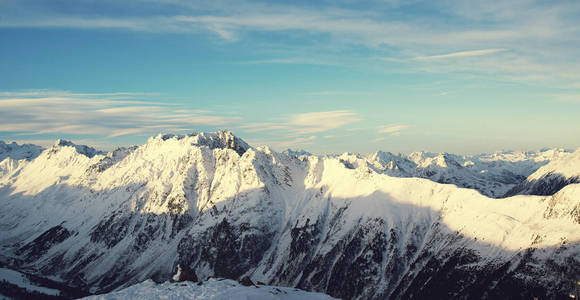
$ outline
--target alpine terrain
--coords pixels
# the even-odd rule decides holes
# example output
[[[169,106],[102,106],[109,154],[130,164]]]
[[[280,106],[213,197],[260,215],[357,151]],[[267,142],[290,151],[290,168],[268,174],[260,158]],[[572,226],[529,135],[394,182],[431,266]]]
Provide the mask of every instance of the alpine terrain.
[[[123,148],[107,153],[61,139],[45,150],[37,146],[0,143],[0,257],[4,273],[19,272],[43,279],[75,291],[52,296],[74,297],[111,292],[103,299],[128,297],[173,290],[176,295],[197,295],[202,292],[227,294],[230,289],[243,293],[292,292],[295,288],[343,299],[560,299],[568,299],[580,277],[580,150],[546,149],[534,152],[501,152],[471,156],[417,152],[407,155],[377,152],[370,155],[350,154],[317,156],[303,151],[276,152],[267,147],[252,147],[228,131],[182,135],[156,135],[140,146]],[[189,269],[203,284],[168,283],[180,265]],[[264,286],[242,288],[233,281],[246,277]],[[5,279],[1,294],[19,283]],[[302,291],[296,291],[296,297],[310,297]]]

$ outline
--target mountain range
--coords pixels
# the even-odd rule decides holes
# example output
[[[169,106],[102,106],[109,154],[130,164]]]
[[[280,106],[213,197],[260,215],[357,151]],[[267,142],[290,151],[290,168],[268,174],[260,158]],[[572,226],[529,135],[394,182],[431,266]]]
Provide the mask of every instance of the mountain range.
[[[0,236],[1,262],[4,267],[45,277],[89,293],[106,293],[151,279],[158,283],[170,280],[178,265],[189,267],[200,278],[216,277],[236,280],[246,276],[255,282],[325,293],[333,297],[347,299],[512,299],[517,298],[566,299],[580,278],[580,150],[545,149],[533,152],[500,152],[470,156],[417,152],[407,155],[378,152],[370,154],[313,155],[305,151],[276,152],[267,147],[252,147],[227,130],[214,133],[154,136],[143,145],[116,149],[107,153],[63,140],[46,149],[30,145],[0,144]]]

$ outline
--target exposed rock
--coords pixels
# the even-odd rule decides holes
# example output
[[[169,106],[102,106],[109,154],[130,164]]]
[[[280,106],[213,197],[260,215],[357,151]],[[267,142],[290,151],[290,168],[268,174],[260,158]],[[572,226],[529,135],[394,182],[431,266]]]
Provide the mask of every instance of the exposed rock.
[[[255,285],[252,281],[248,276],[245,276],[241,278],[238,282],[243,285],[246,286],[253,286]]]

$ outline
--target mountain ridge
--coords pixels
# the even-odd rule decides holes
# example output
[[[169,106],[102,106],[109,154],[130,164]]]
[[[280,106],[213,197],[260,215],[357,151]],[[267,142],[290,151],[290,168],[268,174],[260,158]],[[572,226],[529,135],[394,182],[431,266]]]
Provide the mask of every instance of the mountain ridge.
[[[579,224],[576,220],[577,185],[570,185],[551,197],[519,196],[503,199],[488,198],[476,191],[421,178],[391,176],[379,171],[361,155],[321,156],[294,156],[275,152],[267,147],[249,148],[225,135],[223,141],[218,134],[217,135],[156,136],[140,146],[90,158],[67,147],[51,155],[46,150],[34,160],[21,164],[10,174],[0,177],[1,231],[0,247],[22,268],[31,268],[42,274],[56,276],[93,292],[104,292],[152,278],[161,282],[170,278],[177,264],[188,266],[201,278],[216,276],[234,279],[249,275],[252,280],[322,292],[345,299],[400,298],[423,298],[428,294],[443,297],[455,294],[460,298],[472,298],[482,291],[497,298],[524,297],[538,295],[552,298],[566,293],[573,283],[561,276],[575,277],[580,266]],[[94,168],[108,158],[106,168]],[[464,278],[460,285],[454,277]],[[549,267],[541,268],[549,260]]]

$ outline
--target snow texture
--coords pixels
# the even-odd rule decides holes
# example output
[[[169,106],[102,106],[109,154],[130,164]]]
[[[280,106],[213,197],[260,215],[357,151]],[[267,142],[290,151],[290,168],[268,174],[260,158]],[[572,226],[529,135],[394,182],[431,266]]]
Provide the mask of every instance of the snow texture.
[[[293,288],[279,287],[262,285],[256,286],[243,286],[232,280],[212,278],[199,285],[192,282],[166,283],[157,284],[151,280],[148,280],[130,287],[111,293],[87,297],[82,299],[88,300],[141,299],[145,300],[150,299],[181,299],[204,300],[273,300],[277,299],[282,300],[327,300],[336,299],[324,294],[318,293],[308,292]]]
[[[198,278],[217,277],[236,279],[249,276],[251,281],[325,292],[334,297],[350,299],[403,298],[447,298],[453,294],[467,299],[486,295],[492,298],[552,298],[566,294],[580,275],[580,223],[578,219],[580,200],[579,184],[572,184],[549,196],[517,196],[501,199],[489,198],[500,195],[550,160],[565,159],[570,153],[557,149],[526,153],[505,152],[468,157],[418,152],[406,157],[383,152],[367,156],[346,153],[338,156],[290,155],[273,151],[267,147],[253,148],[228,131],[184,135],[157,135],[139,147],[123,148],[106,154],[90,148],[60,141],[33,159],[13,166],[0,176],[0,246],[3,254],[19,262],[20,267],[30,268],[94,292],[107,292],[151,279],[161,282],[171,279],[178,264],[194,271]]]
[[[525,180],[510,190],[505,196],[509,196],[517,194],[538,195],[552,195],[568,184],[576,183],[580,183],[580,148],[571,154],[552,160],[547,164],[538,169]]]

